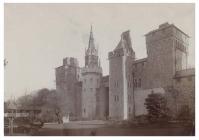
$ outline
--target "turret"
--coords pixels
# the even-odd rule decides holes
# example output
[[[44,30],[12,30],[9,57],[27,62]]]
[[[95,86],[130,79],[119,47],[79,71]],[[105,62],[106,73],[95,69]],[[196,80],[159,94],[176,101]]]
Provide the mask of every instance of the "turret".
[[[93,35],[92,26],[91,27],[89,40],[88,47],[85,52],[85,67],[96,66],[100,65],[98,63],[99,56],[98,58],[98,49],[96,48]]]

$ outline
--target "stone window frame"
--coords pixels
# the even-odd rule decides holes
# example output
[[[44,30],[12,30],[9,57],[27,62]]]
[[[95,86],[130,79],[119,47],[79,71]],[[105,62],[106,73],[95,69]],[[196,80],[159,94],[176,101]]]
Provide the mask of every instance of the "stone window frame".
[[[119,96],[117,95],[114,96],[114,101],[117,102],[119,101]]]
[[[187,81],[191,82],[192,81],[192,77],[187,77]]]
[[[134,87],[137,88],[137,79],[135,77],[134,82]]]
[[[131,101],[131,96],[132,95],[128,94],[128,101]]]
[[[90,82],[92,83],[93,82],[93,78],[90,78]]]
[[[181,82],[181,78],[176,78],[176,80],[179,84]]]
[[[141,87],[142,83],[141,85],[141,78],[139,78],[138,85],[138,87]]]

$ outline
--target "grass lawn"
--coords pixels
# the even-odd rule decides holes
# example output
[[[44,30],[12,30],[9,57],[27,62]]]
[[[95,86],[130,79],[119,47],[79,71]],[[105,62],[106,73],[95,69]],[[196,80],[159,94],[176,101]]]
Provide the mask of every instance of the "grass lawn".
[[[97,127],[89,128],[85,128],[77,129],[79,128],[73,129],[64,129],[66,128],[61,129],[47,128],[43,128],[41,129],[36,133],[33,135],[48,136],[46,135],[57,136],[190,136],[195,134],[192,133],[193,128],[191,125],[185,124],[146,124],[148,125],[130,126],[125,126],[119,125],[113,126],[115,125],[109,126]]]

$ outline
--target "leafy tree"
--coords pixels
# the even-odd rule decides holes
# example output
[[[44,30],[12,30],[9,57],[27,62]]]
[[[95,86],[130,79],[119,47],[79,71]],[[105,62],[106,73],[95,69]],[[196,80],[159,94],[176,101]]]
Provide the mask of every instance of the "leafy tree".
[[[61,109],[60,98],[59,94],[57,94],[56,90],[50,90],[46,88],[44,88],[39,90],[35,93],[29,94],[30,95],[25,95],[19,98],[17,101],[20,107],[27,108],[40,108],[41,110],[40,118],[45,122],[49,122],[56,121],[60,123],[61,123],[62,110]]]
[[[148,95],[148,96],[145,100],[146,110],[147,108],[148,114],[148,118],[150,122],[153,122],[167,120],[168,118],[168,108],[166,106],[166,102],[167,104],[166,98],[160,93],[154,93],[152,90],[152,93]]]

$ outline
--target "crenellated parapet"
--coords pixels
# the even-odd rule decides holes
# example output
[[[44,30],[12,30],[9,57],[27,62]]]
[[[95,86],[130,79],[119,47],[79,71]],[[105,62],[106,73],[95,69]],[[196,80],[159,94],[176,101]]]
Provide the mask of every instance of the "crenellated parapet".
[[[93,66],[95,67],[86,67],[82,68],[82,75],[84,75],[92,73],[98,74],[102,74],[102,68],[101,67],[97,67]]]

